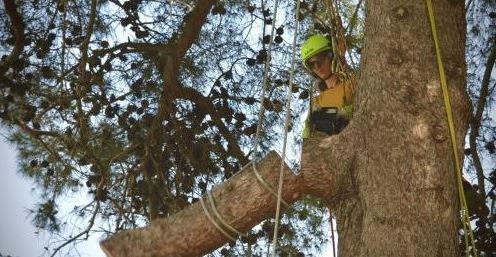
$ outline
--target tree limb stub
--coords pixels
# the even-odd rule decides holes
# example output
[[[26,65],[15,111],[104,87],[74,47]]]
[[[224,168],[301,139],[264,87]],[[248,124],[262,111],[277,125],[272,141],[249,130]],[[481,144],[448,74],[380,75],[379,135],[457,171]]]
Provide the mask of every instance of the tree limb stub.
[[[355,169],[354,165],[356,146],[360,145],[361,138],[358,134],[360,129],[355,120],[352,120],[345,130],[338,135],[328,136],[322,133],[316,132],[308,139],[304,140],[301,161],[302,170],[301,175],[303,195],[310,195],[326,201],[329,206],[332,206],[355,192]]]
[[[143,256],[172,256],[176,257],[189,256],[201,256],[213,251],[230,240],[220,232],[208,218],[201,205],[199,202],[168,218],[154,220],[148,227],[121,232],[101,242],[101,246],[108,257]],[[346,197],[352,187],[352,175],[354,151],[350,144],[356,143],[353,136],[356,129],[352,121],[347,129],[339,135],[334,136],[314,135],[311,139],[304,141],[304,149],[302,157],[302,168],[299,175],[294,175],[285,164],[284,172],[282,198],[286,203],[291,204],[300,199],[305,195],[311,195],[322,199],[332,205]],[[276,197],[257,179],[251,163],[234,176],[214,189],[211,193],[214,199],[216,208],[223,220],[240,232],[245,232],[269,217],[275,213],[276,203]],[[281,158],[277,153],[271,152],[262,160],[256,164],[256,169],[267,184],[271,185],[274,190],[277,186],[281,164]],[[204,195],[204,203],[209,201]]]
[[[136,256],[201,256],[214,250],[229,241],[208,219],[198,201],[186,209],[166,219],[158,219],[151,223],[147,228],[125,231],[101,242],[101,246],[108,257]],[[242,169],[239,173],[212,191],[215,205],[223,220],[239,231],[245,232],[274,213],[276,205],[276,197],[258,181],[253,170],[253,166],[249,164]],[[273,152],[256,165],[257,170],[267,183],[276,188],[281,158]],[[302,185],[301,176],[295,176],[286,165],[282,197],[289,205],[301,198]],[[204,195],[204,202],[208,201]]]

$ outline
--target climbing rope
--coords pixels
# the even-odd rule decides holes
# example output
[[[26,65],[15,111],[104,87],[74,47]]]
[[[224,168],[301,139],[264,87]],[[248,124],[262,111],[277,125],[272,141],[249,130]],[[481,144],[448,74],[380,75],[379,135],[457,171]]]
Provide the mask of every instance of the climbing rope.
[[[296,59],[296,45],[298,33],[299,23],[300,1],[297,1],[296,5],[295,16],[295,32],[293,37],[292,48],[292,55],[290,73],[289,80],[289,84],[287,90],[287,98],[285,124],[284,130],[283,143],[282,156],[280,166],[278,186],[277,199],[276,211],[275,220],[275,225],[273,237],[272,253],[272,257],[275,257],[277,245],[278,231],[279,222],[280,218],[280,207],[282,199],[282,193],[284,170],[286,153],[287,143],[287,136],[289,131],[289,127],[291,114],[291,109],[292,87],[294,79],[294,75]]]
[[[206,206],[202,197],[200,197],[200,203],[204,212],[206,215],[209,221],[226,237],[232,241],[236,241],[236,238],[232,236],[220,226],[216,220],[212,217]]]
[[[436,51],[436,55],[440,79],[443,96],[446,112],[454,159],[457,178],[458,193],[461,206],[461,216],[464,233],[464,238],[466,254],[469,257],[471,252],[473,256],[478,257],[477,250],[475,246],[475,242],[471,227],[467,204],[463,187],[461,168],[460,162],[457,149],[457,144],[453,119],[449,94],[441,55],[439,43],[438,41],[434,14],[431,0],[426,0],[430,24]]]
[[[329,22],[331,24],[330,31],[330,38],[332,49],[334,54],[332,62],[332,71],[342,76],[347,73],[348,68],[345,61],[345,56],[347,45],[341,18],[335,6],[331,0],[328,0],[323,2],[326,7],[327,17],[330,19]]]
[[[204,212],[209,220],[221,233],[232,241],[236,241],[235,237],[231,236],[231,233],[228,232],[223,228],[224,227],[226,228],[239,237],[247,237],[248,235],[239,231],[227,223],[222,217],[218,211],[215,205],[215,202],[212,195],[210,191],[207,194],[208,203],[209,203],[211,209],[218,221],[218,222],[212,217],[203,199],[203,197],[200,197],[200,203]],[[220,222],[223,225],[223,227],[219,224],[219,223]]]
[[[278,195],[273,188],[263,177],[257,170],[256,163],[258,160],[257,151],[258,153],[258,146],[260,142],[260,135],[262,130],[263,122],[263,117],[265,112],[265,108],[264,104],[265,100],[265,96],[267,92],[268,84],[269,69],[271,60],[273,40],[275,31],[275,24],[277,16],[279,0],[276,0],[274,4],[274,11],[272,19],[273,24],[271,28],[271,33],[269,42],[268,47],[267,55],[264,66],[262,89],[262,93],[260,101],[259,110],[258,120],[256,132],[254,140],[254,144],[252,152],[253,153],[252,164],[252,169],[257,179],[265,188],[277,198],[278,198]],[[283,203],[287,206],[290,206],[285,202]]]
[[[279,212],[281,201],[286,207],[290,206],[281,198],[282,186],[282,175],[280,174],[278,192],[277,194],[270,184],[261,176],[256,167],[257,155],[261,132],[263,124],[263,118],[265,110],[264,103],[268,85],[268,76],[271,59],[272,48],[275,29],[274,25],[276,21],[279,1],[276,0],[274,6],[274,12],[272,20],[274,24],[271,29],[270,41],[269,41],[264,70],[262,94],[260,104],[257,127],[253,149],[252,153],[254,154],[253,160],[251,161],[252,169],[257,179],[263,186],[277,198],[276,221],[274,236],[275,237],[272,256],[275,256],[275,248],[277,244],[277,230],[279,219]],[[211,223],[225,236],[234,242],[236,239],[223,229],[216,220],[212,217],[205,204],[203,198],[200,198],[200,203],[204,212]],[[210,193],[208,193],[208,197],[212,210],[222,225],[240,236],[246,236],[246,234],[239,232],[222,219],[216,208],[212,197]],[[283,170],[284,164],[285,149],[289,120],[287,115],[286,120],[284,144],[283,157],[281,163],[281,174]],[[290,85],[292,85],[294,65],[294,54],[295,50],[296,34],[293,44],[293,54],[292,69],[290,77]],[[291,92],[291,86],[289,86],[289,95]],[[297,5],[299,11],[299,0]],[[288,102],[288,113],[290,106]]]
[[[272,53],[272,48],[275,29],[275,24],[277,16],[279,0],[275,0],[274,7],[274,11],[272,21],[271,33],[269,42],[268,46],[267,57],[265,63],[263,81],[263,86],[258,119],[257,127],[254,144],[253,151],[254,156],[253,159],[255,159],[252,166],[255,174],[257,178],[260,181],[264,182],[264,180],[257,170],[255,165],[257,157],[257,150],[260,139],[260,135],[262,128],[263,122],[263,118],[265,111],[264,103],[267,90],[268,86],[268,76]],[[282,183],[282,172],[283,168],[282,168],[279,176],[279,183],[277,195],[277,202],[274,234],[272,248],[272,257],[275,257],[275,255],[277,244],[277,238],[279,218],[280,205],[281,201]],[[266,183],[262,183],[272,194],[273,192],[272,188]],[[284,160],[284,154],[283,154],[281,166],[283,167]],[[289,88],[291,88],[291,76],[290,78]],[[293,57],[295,51],[293,48]],[[287,127],[286,129],[285,136],[287,133]],[[299,7],[299,0],[297,5]],[[286,137],[285,139],[284,145],[286,142]]]
[[[241,237],[245,237],[248,235],[245,233],[239,232],[238,230],[228,224],[221,216],[217,210],[212,194],[209,192],[207,193],[209,204],[210,202],[210,206],[216,217],[222,224],[232,232],[236,234]]]
[[[256,167],[256,164],[252,164],[252,167],[254,171],[256,177],[259,181],[270,193],[276,197],[276,199],[278,198],[278,194],[274,189],[261,175],[258,171]],[[289,204],[282,199],[281,202],[286,206],[284,207],[289,207]]]
[[[257,156],[258,147],[260,139],[260,134],[262,129],[263,123],[263,116],[265,112],[265,105],[264,107],[265,97],[268,86],[268,77],[270,64],[272,55],[272,51],[273,39],[275,31],[275,25],[274,27],[276,21],[278,8],[279,0],[275,0],[274,7],[274,11],[272,21],[273,23],[271,29],[271,33],[265,62],[263,79],[262,96],[261,94],[258,120],[256,133],[255,136],[255,140],[252,153],[254,154],[253,159],[257,160]]]
[[[334,257],[338,256],[336,254],[335,235],[334,234],[335,232],[333,218],[331,213],[329,217],[330,221],[331,238],[331,240],[333,253],[333,257]]]

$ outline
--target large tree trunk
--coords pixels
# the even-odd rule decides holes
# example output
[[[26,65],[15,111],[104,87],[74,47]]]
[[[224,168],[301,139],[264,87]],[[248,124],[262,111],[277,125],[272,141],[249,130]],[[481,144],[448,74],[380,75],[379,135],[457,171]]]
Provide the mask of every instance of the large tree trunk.
[[[324,199],[336,214],[339,228],[339,252],[341,256],[458,256],[456,230],[458,222],[458,203],[455,184],[455,174],[432,37],[424,1],[394,0],[369,0],[367,6],[366,35],[356,105],[355,117],[345,131],[338,135],[325,138],[315,137],[305,143],[302,159],[302,173],[298,176],[285,174],[283,198],[290,203],[307,194]],[[109,256],[199,256],[213,250],[228,241],[207,219],[200,205],[196,204],[170,218],[155,221],[149,227],[133,231],[125,231],[103,242],[102,247]],[[434,3],[438,28],[457,129],[458,147],[460,154],[470,112],[465,92],[465,69],[464,54],[465,32],[464,1],[440,0]],[[275,198],[258,182],[249,166],[213,192],[218,210],[228,223],[241,231],[245,231],[275,212]],[[271,154],[258,168],[270,184],[276,185],[279,166],[276,158]]]
[[[342,231],[339,250],[342,256],[457,256],[456,228],[458,223],[458,203],[453,162],[434,46],[425,1],[401,1],[377,0],[367,2],[367,17],[359,95],[357,99],[358,112],[352,124],[360,128],[347,132],[355,134],[358,139],[352,143],[359,150],[356,154],[356,168],[352,172],[355,179],[356,195],[342,203],[337,210],[338,225]],[[434,1],[437,26],[457,128],[457,142],[463,142],[469,115],[469,106],[465,93],[465,70],[464,53],[465,34],[464,1]]]

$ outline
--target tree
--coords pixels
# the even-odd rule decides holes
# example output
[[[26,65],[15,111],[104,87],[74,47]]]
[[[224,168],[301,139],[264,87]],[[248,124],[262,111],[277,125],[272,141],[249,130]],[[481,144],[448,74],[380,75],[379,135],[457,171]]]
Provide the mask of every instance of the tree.
[[[75,233],[50,249],[52,255],[59,254],[65,245],[86,239],[96,231],[110,234],[151,224],[148,228],[121,233],[104,244],[110,254],[116,251],[144,254],[178,252],[175,256],[208,253],[228,241],[207,219],[198,200],[217,182],[230,179],[212,193],[218,212],[228,223],[244,232],[267,217],[273,217],[274,198],[254,175],[251,166],[238,170],[257,154],[250,152],[256,128],[258,104],[269,110],[263,117],[266,125],[261,136],[261,154],[265,155],[280,136],[276,124],[282,117],[281,108],[288,83],[289,56],[286,32],[293,30],[293,1],[282,1],[282,22],[271,20],[272,10],[262,1],[122,1],[23,1],[3,0],[0,33],[2,59],[0,63],[0,120],[11,128],[11,140],[19,146],[22,173],[37,181],[45,196],[33,213],[36,226],[61,235],[66,226],[57,203],[66,192],[87,190],[93,201],[74,206],[73,214],[81,218]],[[352,60],[363,54],[355,118],[345,132],[332,138],[315,138],[305,143],[300,176],[285,175],[284,198],[289,204],[308,195],[319,198],[337,216],[340,229],[340,252],[343,256],[422,255],[454,256],[457,251],[456,226],[458,219],[451,156],[430,33],[424,3],[367,1],[366,44],[349,45]],[[436,1],[435,10],[456,120],[458,143],[462,140],[470,114],[464,90],[465,81],[464,46],[465,31],[463,4],[458,1]],[[322,243],[322,212],[306,203],[313,201],[305,197],[304,204],[297,202],[284,214],[279,249],[281,255],[298,255]],[[266,220],[260,228],[255,227],[234,244],[222,249],[221,255],[262,255],[264,246],[270,241],[272,226]],[[346,39],[361,39],[359,7],[339,0],[340,14],[346,19]],[[269,96],[263,103],[259,100],[263,65],[269,54],[267,47],[271,26],[277,26],[269,84]],[[299,16],[305,29],[316,15],[329,1],[302,1],[303,12]],[[276,185],[277,157],[271,153],[259,166],[260,172],[269,184]],[[133,242],[120,240],[128,235],[154,232],[173,234],[143,243],[128,251]],[[291,88],[303,98],[307,96],[304,75]],[[180,240],[178,244],[157,244],[163,240],[184,239],[195,235],[196,247],[191,244],[194,240]],[[311,224],[311,233],[296,228],[299,221]],[[159,224],[177,224],[164,233]],[[306,104],[296,106],[294,121]]]
[[[262,104],[268,111],[264,116],[267,129],[261,134],[260,149],[264,152],[276,139],[277,127],[272,125],[283,118],[281,105],[288,82],[288,44],[283,30],[291,31],[292,20],[271,21],[272,12],[262,1],[251,3],[240,1],[225,2],[205,1],[197,5],[190,1],[149,2],[145,1],[29,1],[20,2],[5,0],[3,4],[0,27],[1,50],[0,77],[0,119],[9,129],[9,139],[18,146],[22,174],[36,182],[43,196],[31,213],[36,227],[55,236],[47,246],[48,254],[70,255],[66,247],[99,233],[108,233],[142,226],[157,218],[172,215],[195,201],[214,183],[229,178],[255,154],[249,153],[257,126],[257,105]],[[273,25],[278,27],[273,53],[269,95],[263,103],[259,101],[263,64],[267,58],[267,31]],[[75,202],[68,215],[60,206],[61,198],[72,193],[88,191],[89,201]],[[292,87],[295,93],[303,92],[304,85],[299,85],[300,79]],[[299,233],[287,241],[309,237],[320,238]],[[319,227],[318,215],[305,215],[315,221],[313,226]],[[292,1],[285,1],[285,6],[292,5]],[[256,237],[265,237],[263,232]]]
[[[284,199],[291,203],[306,193],[324,199],[336,214],[340,230],[339,251],[342,256],[458,256],[457,236],[458,208],[455,181],[444,110],[432,38],[424,2],[376,0],[367,2],[365,38],[355,116],[346,130],[337,136],[325,138],[315,138],[304,146],[302,161],[302,173],[298,176],[285,175]],[[220,246],[228,240],[208,222],[198,203],[172,217],[157,221],[145,229],[123,232],[101,243],[109,256],[200,256]],[[444,62],[449,79],[449,89],[456,122],[458,142],[463,142],[470,114],[468,99],[464,90],[465,80],[464,41],[465,43],[464,1],[436,1],[434,5]],[[230,225],[244,231],[261,221],[274,206],[270,193],[257,186],[249,167],[213,192],[217,205]],[[269,182],[276,183],[271,158],[260,166],[265,168],[264,174]],[[461,152],[462,146],[456,147]]]

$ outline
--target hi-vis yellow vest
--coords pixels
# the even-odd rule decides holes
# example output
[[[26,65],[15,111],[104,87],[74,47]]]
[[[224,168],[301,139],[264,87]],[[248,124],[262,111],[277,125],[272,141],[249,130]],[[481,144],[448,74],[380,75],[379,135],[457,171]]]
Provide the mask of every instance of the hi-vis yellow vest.
[[[330,107],[334,107],[339,109],[352,104],[353,98],[353,90],[356,83],[354,76],[353,76],[343,81],[339,81],[337,86],[331,89],[326,89],[313,99],[313,103],[312,110],[315,110],[321,108]]]
[[[356,79],[354,75],[353,75],[348,78],[339,81],[337,86],[331,89],[327,89],[323,91],[317,96],[312,100],[312,111],[327,107],[334,107],[340,109],[345,112],[347,117],[351,119],[352,113],[353,91],[356,84]],[[303,132],[303,138],[310,138],[310,122],[307,116]]]

